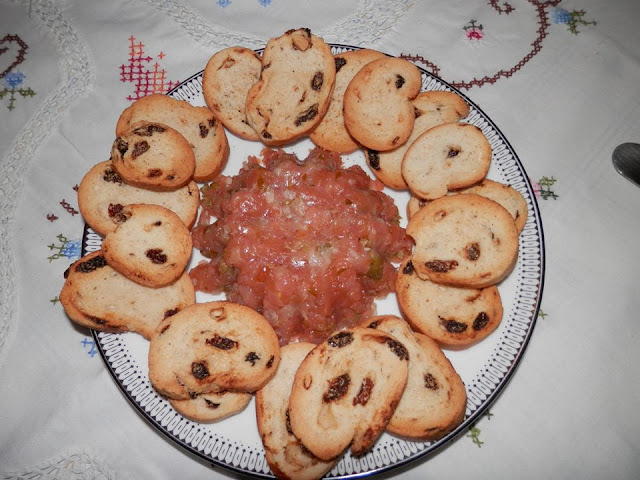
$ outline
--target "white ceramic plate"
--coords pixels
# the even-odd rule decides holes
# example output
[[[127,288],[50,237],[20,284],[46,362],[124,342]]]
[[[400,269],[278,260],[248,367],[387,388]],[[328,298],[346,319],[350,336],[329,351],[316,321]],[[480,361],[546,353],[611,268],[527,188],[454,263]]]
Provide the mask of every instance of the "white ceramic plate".
[[[492,145],[492,162],[488,178],[511,185],[522,194],[528,203],[529,213],[526,225],[520,236],[518,260],[515,269],[499,286],[504,309],[504,317],[498,329],[482,342],[464,350],[445,350],[446,354],[464,381],[468,397],[465,419],[459,427],[442,439],[434,442],[411,442],[385,433],[365,456],[352,457],[348,452],[328,474],[327,478],[354,478],[390,470],[422,458],[435,451],[469,429],[499,394],[513,374],[526,348],[536,321],[543,289],[545,258],[541,219],[531,183],[516,154],[502,133],[481,109],[464,95],[440,79],[422,69],[423,90],[451,90],[462,96],[470,104],[470,113],[464,121],[479,126]],[[242,413],[214,424],[199,424],[186,419],[177,413],[170,404],[155,391],[149,382],[147,360],[148,342],[136,334],[114,334],[93,332],[102,357],[117,384],[134,407],[161,433],[188,451],[217,466],[257,477],[272,477],[257,429],[253,401]],[[250,142],[228,134],[231,153],[224,175],[234,175],[249,155],[259,155],[263,145],[258,142]],[[188,101],[196,106],[205,106],[202,94],[202,71],[183,82],[169,93],[172,97]],[[83,241],[83,254],[98,249],[101,243],[101,237],[86,226]],[[378,314],[399,314],[395,296],[391,295],[377,302]],[[284,148],[304,159],[313,145],[306,139]],[[401,214],[405,216],[408,193],[388,190],[385,192],[394,198]],[[343,157],[345,165],[358,164],[370,172],[361,151]],[[343,45],[332,45],[333,53],[339,53],[357,48]],[[198,293],[197,302],[222,298]],[[196,250],[193,263],[202,258]]]

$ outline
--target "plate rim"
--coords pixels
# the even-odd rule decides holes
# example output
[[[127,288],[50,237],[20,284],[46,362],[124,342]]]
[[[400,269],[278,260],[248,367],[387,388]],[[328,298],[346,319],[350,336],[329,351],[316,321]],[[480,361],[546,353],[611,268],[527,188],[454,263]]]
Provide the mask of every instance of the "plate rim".
[[[439,440],[428,442],[422,442],[393,436],[410,443],[429,444],[425,448],[391,463],[364,471],[332,475],[337,465],[322,478],[351,479],[374,476],[426,461],[467,431],[499,397],[512,379],[526,352],[537,322],[544,290],[546,271],[546,257],[544,231],[538,202],[529,177],[521,161],[512,145],[496,124],[478,105],[465,94],[441,78],[413,62],[421,72],[423,87],[425,83],[425,76],[428,81],[433,81],[461,96],[490,126],[500,139],[517,165],[522,176],[530,199],[539,251],[539,273],[534,305],[526,333],[515,355],[503,377],[482,403],[469,415],[452,431]],[[139,414],[166,438],[202,462],[206,462],[210,467],[221,468],[233,474],[240,474],[255,478],[275,478],[271,472],[265,473],[254,470],[247,470],[206,455],[169,431],[140,404],[122,383],[108,358],[107,352],[101,340],[107,335],[121,335],[90,330],[101,357],[117,387]],[[204,75],[204,68],[190,76],[168,91],[166,95],[172,96]],[[332,50],[341,49],[346,51],[365,48],[341,43],[328,43]],[[83,231],[81,253],[85,254],[87,246],[87,236],[91,229],[85,222]],[[263,52],[264,48],[253,50],[259,53]],[[465,385],[468,394],[469,386]]]

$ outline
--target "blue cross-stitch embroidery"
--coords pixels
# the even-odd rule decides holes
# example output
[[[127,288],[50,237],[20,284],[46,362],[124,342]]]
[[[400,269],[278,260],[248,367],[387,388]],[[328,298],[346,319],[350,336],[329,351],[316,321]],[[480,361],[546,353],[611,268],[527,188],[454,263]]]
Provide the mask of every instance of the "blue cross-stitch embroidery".
[[[570,12],[563,8],[553,8],[551,11],[551,19],[556,24],[563,24],[567,25],[570,32],[575,35],[579,34],[578,25],[596,25],[598,22],[584,20],[583,18],[587,13],[583,10],[574,10]]]
[[[22,72],[9,72],[5,77],[5,84],[10,88],[14,88],[18,86],[23,82],[26,77]]]
[[[24,81],[26,77],[23,73],[12,71],[5,75],[4,80],[5,87],[0,92],[0,99],[1,99],[8,95],[9,101],[7,107],[10,111],[14,109],[15,102],[18,96],[27,97],[32,97],[37,93],[30,88],[18,88]]]
[[[85,337],[81,342],[82,346],[87,350],[87,354],[91,357],[93,358],[98,353],[95,342]]]
[[[551,11],[552,21],[557,24],[568,24],[571,19],[571,15],[566,9],[562,8],[553,8]]]
[[[47,247],[52,250],[57,252],[47,258],[49,261],[56,260],[63,257],[68,258],[81,258],[81,247],[82,243],[81,240],[68,240],[64,235],[60,234],[56,237],[59,240],[60,244],[56,244],[52,243]]]

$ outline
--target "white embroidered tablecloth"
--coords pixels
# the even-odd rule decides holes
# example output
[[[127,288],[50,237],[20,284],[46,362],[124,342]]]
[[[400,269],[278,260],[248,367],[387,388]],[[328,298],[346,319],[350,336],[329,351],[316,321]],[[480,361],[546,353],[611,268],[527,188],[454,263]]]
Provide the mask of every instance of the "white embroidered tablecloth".
[[[90,331],[70,323],[58,300],[65,269],[80,256],[83,227],[75,190],[86,170],[109,157],[116,118],[131,102],[151,93],[164,93],[203,68],[212,53],[231,45],[262,48],[268,39],[304,25],[328,42],[371,48],[411,60],[469,96],[499,127],[519,156],[533,185],[544,228],[546,263],[544,293],[536,325],[519,367],[496,401],[470,428],[435,454],[380,475],[417,479],[430,478],[640,478],[640,329],[639,237],[640,233],[640,189],[615,172],[610,153],[621,142],[640,142],[640,5],[636,0],[600,2],[593,0],[422,1],[364,0],[210,0],[54,1],[0,0],[0,478],[57,479],[228,478],[233,474],[182,449],[151,425],[126,399],[106,369]]]

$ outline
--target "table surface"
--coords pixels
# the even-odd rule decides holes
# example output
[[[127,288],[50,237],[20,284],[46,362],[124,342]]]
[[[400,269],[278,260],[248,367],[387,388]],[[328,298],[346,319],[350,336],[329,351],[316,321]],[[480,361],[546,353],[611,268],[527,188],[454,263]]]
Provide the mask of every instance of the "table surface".
[[[112,379],[97,350],[90,331],[71,324],[58,300],[65,269],[79,257],[83,225],[74,188],[91,165],[108,158],[114,125],[121,111],[139,97],[168,90],[203,67],[213,53],[232,44],[261,49],[269,38],[303,25],[329,42],[371,48],[407,58],[453,85],[479,105],[500,128],[519,156],[534,187],[544,229],[546,260],[545,286],[536,325],[522,361],[501,395],[471,428],[435,454],[382,477],[402,474],[403,478],[640,478],[640,373],[640,284],[637,271],[640,266],[640,189],[614,171],[610,154],[619,143],[640,141],[640,3],[634,0],[469,1],[363,0],[348,2],[309,0],[256,0],[0,1],[0,385],[0,478],[94,478],[109,479],[228,478],[233,475],[191,456],[157,431],[131,406]]]

